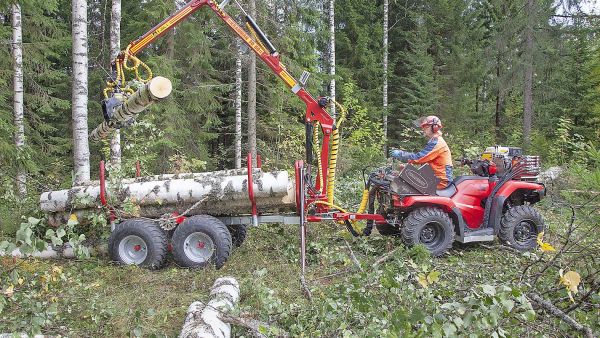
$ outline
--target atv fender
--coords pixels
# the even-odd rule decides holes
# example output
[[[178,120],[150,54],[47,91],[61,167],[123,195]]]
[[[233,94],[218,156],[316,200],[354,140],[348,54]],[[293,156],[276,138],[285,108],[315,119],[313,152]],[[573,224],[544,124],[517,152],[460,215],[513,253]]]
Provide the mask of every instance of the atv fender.
[[[436,206],[440,208],[449,213],[456,207],[455,203],[451,199],[447,197],[435,196],[424,195],[422,196],[407,196],[401,200],[401,208],[411,208],[424,205],[429,206]]]
[[[521,190],[530,191],[537,195],[536,200],[530,201],[534,203],[541,200],[545,195],[545,186],[542,184],[520,181],[509,181],[500,188],[493,200],[490,212],[490,223],[488,226],[493,228],[496,235],[498,234],[502,215],[503,215],[503,211],[506,200],[515,192]]]

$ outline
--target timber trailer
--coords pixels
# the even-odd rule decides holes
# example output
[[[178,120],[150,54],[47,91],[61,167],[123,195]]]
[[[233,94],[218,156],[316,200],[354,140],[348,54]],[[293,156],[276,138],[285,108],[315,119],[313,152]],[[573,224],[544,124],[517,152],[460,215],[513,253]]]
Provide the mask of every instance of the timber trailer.
[[[249,33],[232,19],[224,10],[230,0],[218,4],[212,0],[193,0],[129,45],[113,62],[113,74],[104,92],[103,110],[105,121],[89,135],[94,140],[104,138],[114,130],[128,125],[129,121],[150,104],[168,96],[172,85],[162,77],[152,78],[150,69],[135,56],[150,44],[200,8],[208,6],[305,104],[306,160],[296,160],[292,179],[286,171],[262,172],[259,159],[255,169],[249,154],[247,168],[206,173],[196,173],[140,177],[138,168],[136,177],[107,184],[104,163],[100,163],[100,180],[65,190],[45,192],[40,197],[41,208],[48,213],[49,222],[55,225],[64,223],[74,214],[83,220],[88,213],[105,212],[111,220],[112,230],[109,240],[109,254],[113,260],[125,264],[134,264],[154,269],[163,266],[168,248],[172,250],[176,263],[185,267],[201,267],[214,263],[218,269],[225,263],[234,245],[241,245],[246,235],[246,226],[264,223],[298,224],[300,229],[300,258],[303,274],[305,269],[307,223],[329,221],[344,223],[352,235],[369,235],[374,225],[382,235],[401,235],[408,245],[422,243],[436,256],[445,254],[455,239],[460,242],[491,241],[497,236],[516,248],[525,250],[535,247],[536,236],[545,229],[541,216],[531,205],[542,199],[546,191],[543,185],[522,180],[524,172],[535,172],[536,167],[514,155],[509,164],[498,170],[494,161],[482,160],[470,162],[474,176],[459,176],[447,189],[436,191],[437,180],[428,164],[417,168],[409,164],[401,170],[390,166],[378,169],[368,176],[358,212],[349,212],[335,205],[333,198],[337,152],[339,145],[339,128],[346,110],[335,101],[325,97],[313,98],[304,87],[310,73],[304,71],[298,82],[285,68],[277,51],[253,19],[241,7]],[[146,84],[136,90],[129,87],[125,80],[125,69],[134,72],[137,80]],[[341,113],[336,122],[325,110],[331,103],[339,106]],[[356,221],[367,221],[365,229],[360,233],[352,226]],[[146,70],[147,78],[140,78],[138,67]]]

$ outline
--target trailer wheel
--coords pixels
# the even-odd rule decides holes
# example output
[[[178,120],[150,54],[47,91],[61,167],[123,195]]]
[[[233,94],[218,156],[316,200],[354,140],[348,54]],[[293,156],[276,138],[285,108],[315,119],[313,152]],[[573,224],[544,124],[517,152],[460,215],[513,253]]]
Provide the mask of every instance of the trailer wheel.
[[[543,231],[545,227],[543,219],[540,213],[534,208],[528,205],[521,205],[510,208],[502,218],[500,226],[499,236],[501,240],[507,243],[514,248],[522,251],[531,250],[537,247],[537,243],[536,239],[539,232]]]
[[[440,209],[431,207],[425,207],[413,210],[406,218],[402,230],[402,234],[405,244],[410,246],[419,244],[423,244],[431,253],[432,256],[437,257],[442,255],[450,249],[454,240],[454,227],[452,222],[447,213]]]
[[[122,222],[116,225],[109,238],[109,253],[112,260],[122,264],[133,264],[151,269],[157,269],[161,267],[165,260],[167,252],[167,234],[154,222],[149,220],[137,219],[130,219]]]
[[[240,247],[246,239],[248,226],[244,224],[240,224],[238,225],[233,225],[227,226],[231,235],[232,240],[232,244],[236,247]]]
[[[207,215],[196,215],[188,218],[176,228],[172,238],[173,254],[175,260],[177,264],[184,267],[199,268],[204,267],[213,262],[217,269],[221,268],[227,260],[230,254],[232,247],[232,237],[227,227],[217,218]]]

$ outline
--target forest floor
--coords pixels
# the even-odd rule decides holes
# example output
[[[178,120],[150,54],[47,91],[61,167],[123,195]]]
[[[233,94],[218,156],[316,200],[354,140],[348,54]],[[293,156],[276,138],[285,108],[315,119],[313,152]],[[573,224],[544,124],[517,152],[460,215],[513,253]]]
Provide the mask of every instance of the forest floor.
[[[564,336],[573,334],[573,329],[540,311],[534,316],[530,306],[523,303],[525,267],[542,253],[517,253],[497,242],[482,244],[455,245],[449,255],[434,260],[418,248],[406,249],[398,238],[381,237],[375,230],[370,238],[350,238],[341,225],[320,224],[309,227],[308,269],[306,279],[312,294],[312,302],[305,298],[299,281],[300,271],[298,263],[298,230],[295,226],[266,225],[250,229],[247,241],[234,250],[223,269],[188,270],[177,267],[172,261],[159,271],[151,271],[133,266],[117,266],[102,258],[51,261],[2,259],[0,265],[2,272],[14,285],[12,291],[1,285],[4,295],[0,295],[0,332],[30,331],[37,326],[44,334],[78,337],[173,337],[179,334],[188,305],[196,300],[207,301],[210,287],[217,277],[233,275],[241,284],[240,312],[287,331],[293,336],[399,336],[398,332],[411,333],[418,336],[444,335],[509,336]],[[599,313],[597,309],[571,314],[600,333]],[[570,215],[543,206],[544,215],[554,231]],[[557,287],[559,275],[553,271],[546,284]],[[233,328],[236,336],[248,335],[243,328]],[[564,292],[562,304],[569,304],[563,287],[554,293]],[[353,254],[360,263],[360,268],[352,261]]]

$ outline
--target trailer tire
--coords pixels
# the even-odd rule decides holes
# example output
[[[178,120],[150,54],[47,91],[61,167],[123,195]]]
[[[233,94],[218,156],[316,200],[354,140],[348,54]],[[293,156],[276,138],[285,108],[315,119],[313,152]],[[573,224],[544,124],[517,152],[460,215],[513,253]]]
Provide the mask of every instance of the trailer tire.
[[[174,259],[177,264],[183,267],[196,268],[201,268],[206,266],[213,262],[218,270],[225,264],[231,252],[232,246],[232,238],[230,232],[223,222],[213,216],[205,215],[196,215],[188,218],[176,228],[172,238],[173,254]]]
[[[244,224],[238,224],[234,225],[231,225],[227,226],[231,235],[232,240],[232,244],[236,247],[240,247],[243,243],[247,237],[248,226]]]
[[[130,219],[117,224],[110,236],[108,246],[110,256],[112,260],[121,264],[132,264],[151,269],[158,269],[164,264],[167,253],[167,245],[168,239],[166,233],[162,230],[158,224],[150,220],[140,219]]]
[[[446,253],[452,246],[454,239],[454,228],[453,223],[448,214],[439,208],[429,207],[423,207],[411,211],[404,221],[404,225],[402,229],[402,236],[406,245],[411,246],[419,244],[423,244],[430,252],[433,257],[438,257]]]
[[[502,217],[500,226],[499,235],[501,240],[517,250],[524,251],[535,249],[538,245],[537,242],[537,236],[545,227],[542,215],[534,208],[528,205],[521,205],[510,208]]]

